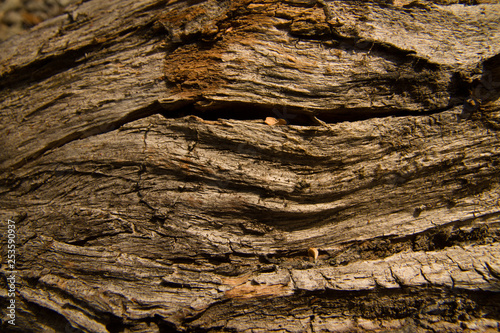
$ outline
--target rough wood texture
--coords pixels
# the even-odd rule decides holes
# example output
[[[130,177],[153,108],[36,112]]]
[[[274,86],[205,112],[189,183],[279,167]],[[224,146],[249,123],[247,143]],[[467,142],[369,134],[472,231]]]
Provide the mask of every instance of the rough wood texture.
[[[500,5],[486,0],[470,6],[448,1],[243,1],[88,1],[69,8],[67,15],[42,23],[26,34],[0,44],[0,130],[3,148],[0,154],[0,204],[2,257],[6,256],[6,219],[16,220],[18,285],[16,327],[2,321],[2,331],[35,332],[122,332],[230,331],[249,332],[434,331],[497,331],[500,323],[500,21]],[[2,278],[1,309],[3,320],[9,298]],[[285,118],[286,126],[264,121],[265,117]],[[320,249],[315,262],[308,255],[310,246]],[[3,264],[1,274],[6,277],[9,271]]]

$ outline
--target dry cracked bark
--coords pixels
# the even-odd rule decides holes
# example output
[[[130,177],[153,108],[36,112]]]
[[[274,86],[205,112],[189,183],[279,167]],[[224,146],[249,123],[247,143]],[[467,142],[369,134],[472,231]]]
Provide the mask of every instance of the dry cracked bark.
[[[280,331],[284,332],[397,331],[497,331],[500,323],[499,169],[500,87],[500,5],[490,1],[476,1],[470,6],[451,1],[197,1],[90,1],[71,6],[66,14],[39,25],[26,34],[4,42],[0,54],[0,109],[2,141],[0,164],[0,203],[3,278],[7,277],[7,220],[16,221],[17,243],[16,327],[5,322],[9,299],[4,279],[1,297],[2,331],[69,332]],[[267,117],[284,118],[289,124],[271,126],[263,120]],[[319,258],[313,262],[306,254],[309,247],[319,248]]]

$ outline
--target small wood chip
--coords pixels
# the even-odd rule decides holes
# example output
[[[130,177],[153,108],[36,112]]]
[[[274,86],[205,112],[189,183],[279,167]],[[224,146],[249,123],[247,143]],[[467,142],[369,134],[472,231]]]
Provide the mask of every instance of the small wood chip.
[[[277,119],[273,117],[266,117],[265,122],[267,124],[271,126],[278,125],[286,125],[287,123],[288,122],[284,119]]]
[[[308,249],[308,256],[313,259],[314,263],[317,259],[319,254],[319,252],[317,248],[312,248],[312,247]]]

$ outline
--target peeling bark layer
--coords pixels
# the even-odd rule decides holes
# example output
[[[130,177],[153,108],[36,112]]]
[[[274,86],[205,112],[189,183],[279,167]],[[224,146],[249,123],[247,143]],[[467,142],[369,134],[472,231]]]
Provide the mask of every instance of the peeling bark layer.
[[[448,2],[270,1],[94,1],[74,5],[65,15],[43,23],[23,36],[3,42],[0,54],[0,112],[3,149],[0,155],[0,230],[7,235],[7,219],[17,222],[17,326],[2,322],[2,331],[69,332],[277,331],[286,332],[320,332],[397,330],[450,332],[498,330],[500,319],[500,170],[500,92],[500,5],[486,1],[470,6]],[[7,287],[0,294],[2,318],[6,318]],[[307,255],[310,247],[320,249],[316,261]],[[7,238],[2,236],[2,259],[7,257]],[[267,122],[265,117],[284,118],[287,124]],[[8,277],[9,270],[3,259],[1,274]]]

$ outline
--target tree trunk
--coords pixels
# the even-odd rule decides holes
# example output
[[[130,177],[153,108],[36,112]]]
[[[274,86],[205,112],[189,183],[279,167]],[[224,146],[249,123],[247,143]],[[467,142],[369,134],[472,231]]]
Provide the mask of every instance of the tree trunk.
[[[0,155],[0,205],[2,257],[1,332],[315,332],[388,331],[408,332],[497,331],[500,321],[500,5],[488,0],[465,5],[452,0],[429,1],[217,0],[184,1],[136,0],[89,0],[69,8],[66,14],[42,23],[25,34],[0,44],[0,97],[2,148]],[[15,252],[8,252],[9,236],[15,235]],[[12,299],[15,303],[15,327],[9,314]],[[12,275],[15,279],[15,298],[9,290]]]

